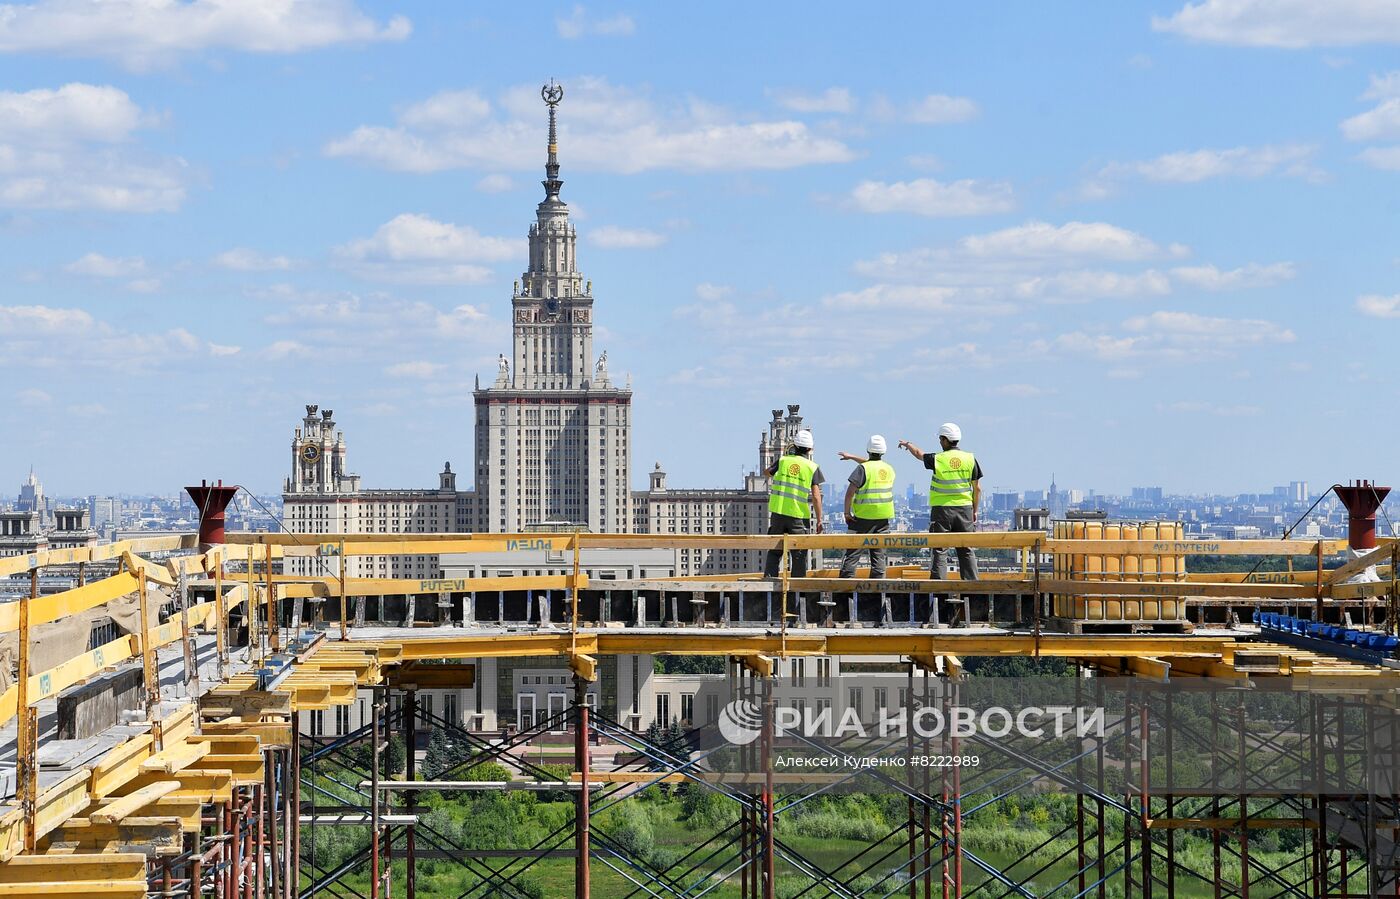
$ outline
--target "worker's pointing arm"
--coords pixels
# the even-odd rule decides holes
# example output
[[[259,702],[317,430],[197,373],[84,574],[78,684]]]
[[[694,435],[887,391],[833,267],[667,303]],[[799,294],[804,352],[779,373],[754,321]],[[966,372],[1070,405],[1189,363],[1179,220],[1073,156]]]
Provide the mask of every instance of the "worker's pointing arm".
[[[898,444],[899,447],[904,448],[913,456],[917,459],[923,460],[924,452],[921,448],[909,441],[905,440],[901,440]]]

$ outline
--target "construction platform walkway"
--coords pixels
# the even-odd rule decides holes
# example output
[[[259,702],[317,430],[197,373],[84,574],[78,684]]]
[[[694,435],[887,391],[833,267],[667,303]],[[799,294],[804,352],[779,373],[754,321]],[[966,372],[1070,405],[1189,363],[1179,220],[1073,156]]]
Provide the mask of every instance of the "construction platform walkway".
[[[834,550],[865,545],[863,537],[673,537],[577,534],[383,536],[231,534],[217,545],[186,535],[0,559],[0,577],[29,577],[31,591],[0,609],[0,633],[13,635],[21,677],[0,695],[6,747],[0,757],[0,896],[416,896],[418,859],[454,860],[476,885],[462,895],[526,896],[524,871],[571,858],[574,896],[619,889],[641,896],[773,896],[800,880],[806,896],[973,895],[1172,895],[1192,878],[1231,895],[1397,896],[1400,789],[1375,771],[1396,766],[1400,663],[1383,637],[1396,634],[1398,542],[1326,567],[1345,546],[1332,541],[1091,541],[1012,533],[890,535],[900,549],[999,548],[1056,561],[1048,572],[1032,566],[971,582],[927,580],[916,568],[895,568],[882,580],[756,577],[589,582],[579,560],[588,547]],[[1119,678],[1131,685],[1100,736],[1054,765],[1012,739],[977,743],[997,772],[945,769],[880,780],[908,802],[908,823],[833,869],[783,838],[782,821],[856,773],[803,776],[774,772],[774,754],[796,745],[774,729],[776,676],[783,659],[823,657],[899,659],[910,696],[949,711],[974,690],[963,660],[990,656],[1064,659],[1082,673],[1075,690],[1104,690]],[[386,733],[413,735],[425,720],[510,771],[497,790],[543,790],[573,797],[575,816],[543,845],[482,852],[431,831],[414,798],[425,791],[481,791],[486,785],[440,773],[431,782],[416,777],[414,751],[394,776],[382,772]],[[699,654],[725,658],[724,698],[757,708],[755,743],[737,755],[693,732],[685,745],[632,731],[587,697],[603,657]],[[1367,786],[1333,790],[1317,780],[1270,786],[1216,783],[1213,793],[1172,782],[1147,751],[1172,745],[1171,701],[1147,688],[1183,680],[1228,687],[1211,706],[1212,728],[1238,737],[1240,770],[1260,753],[1329,771],[1362,759]],[[478,659],[558,657],[573,671],[574,694],[566,709],[520,732],[492,738],[417,709],[417,691],[470,686]],[[733,804],[734,824],[668,864],[632,856],[592,814],[676,782],[715,792]],[[997,860],[961,844],[962,822],[994,797],[1060,784],[1076,797],[1057,849]],[[546,576],[423,580],[346,577],[347,558],[508,551],[525,543],[563,555],[565,573]],[[1278,684],[1310,703],[1296,721],[1266,734],[1226,715],[1235,694]],[[1192,555],[1313,556],[1309,570],[1200,576],[1187,572]],[[368,702],[370,722],[331,739],[305,732],[302,715]],[[106,608],[129,627],[57,650],[64,622]],[[1250,851],[1250,835],[1264,828],[1301,833],[1294,864]],[[570,775],[540,768],[523,748],[571,734]],[[327,860],[314,829],[350,826],[365,835],[357,851]],[[1190,829],[1213,835],[1208,865],[1176,853],[1177,834]],[[78,571],[78,588],[40,596],[40,571]],[[956,735],[902,743],[899,752],[961,752]],[[312,578],[286,575],[286,558],[313,555],[329,573]],[[1373,720],[1354,753],[1329,721]],[[1335,640],[1298,622],[1333,623],[1366,639]],[[1105,770],[1133,777],[1113,788]],[[1049,885],[1046,871],[1073,872]],[[1283,619],[1254,620],[1269,608]]]

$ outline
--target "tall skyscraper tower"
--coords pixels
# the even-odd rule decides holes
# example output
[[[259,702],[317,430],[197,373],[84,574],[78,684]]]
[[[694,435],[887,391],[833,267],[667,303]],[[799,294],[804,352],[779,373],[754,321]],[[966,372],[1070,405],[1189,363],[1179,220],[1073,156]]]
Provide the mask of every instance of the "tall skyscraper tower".
[[[593,532],[627,532],[631,526],[630,459],[630,389],[614,387],[608,374],[606,353],[593,360],[591,282],[585,282],[576,265],[577,236],[560,193],[556,114],[564,89],[552,82],[541,90],[550,119],[544,196],[529,232],[529,267],[512,291],[513,337],[511,357],[501,356],[494,385],[474,391],[476,419],[474,531],[514,532],[537,526],[585,526]]]

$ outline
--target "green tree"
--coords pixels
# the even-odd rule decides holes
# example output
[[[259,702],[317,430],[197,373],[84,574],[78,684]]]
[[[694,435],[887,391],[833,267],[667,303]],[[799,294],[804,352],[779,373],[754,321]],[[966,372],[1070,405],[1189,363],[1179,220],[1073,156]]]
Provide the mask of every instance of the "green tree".
[[[423,764],[423,772],[426,779],[432,780],[469,759],[473,753],[471,746],[460,735],[445,728],[435,728],[430,736]]]

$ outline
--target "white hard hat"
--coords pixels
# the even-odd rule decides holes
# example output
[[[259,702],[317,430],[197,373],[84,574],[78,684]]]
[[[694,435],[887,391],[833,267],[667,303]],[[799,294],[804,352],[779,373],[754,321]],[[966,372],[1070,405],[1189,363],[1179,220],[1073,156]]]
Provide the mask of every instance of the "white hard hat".
[[[961,430],[957,424],[950,422],[946,422],[939,428],[938,436],[945,438],[952,442],[959,442],[961,439]]]
[[[875,434],[870,436],[867,442],[866,448],[868,453],[878,453],[882,454],[886,453],[887,449],[886,441],[882,435]]]
[[[814,445],[813,438],[810,430],[803,429],[797,432],[794,438],[794,445],[800,448],[812,449]]]

